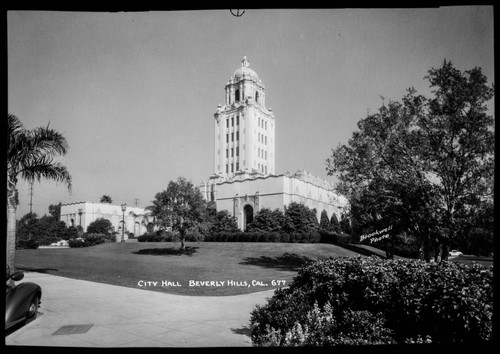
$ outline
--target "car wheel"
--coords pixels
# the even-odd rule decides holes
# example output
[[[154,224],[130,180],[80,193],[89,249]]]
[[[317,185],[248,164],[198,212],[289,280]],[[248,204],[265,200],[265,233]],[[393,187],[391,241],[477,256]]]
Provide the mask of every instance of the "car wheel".
[[[25,324],[26,324],[32,321],[36,318],[38,313],[39,299],[38,295],[34,295],[31,300],[26,317]]]

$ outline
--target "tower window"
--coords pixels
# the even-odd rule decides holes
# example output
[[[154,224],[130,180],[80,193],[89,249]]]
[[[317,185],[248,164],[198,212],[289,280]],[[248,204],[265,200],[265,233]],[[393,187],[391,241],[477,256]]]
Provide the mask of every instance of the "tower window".
[[[227,132],[226,137],[226,143],[230,142],[229,141],[229,135]]]
[[[230,150],[226,149],[226,158],[230,157],[229,156],[229,151]]]
[[[240,92],[238,88],[235,92],[235,101],[238,102],[240,101]]]
[[[231,133],[231,141],[234,141],[234,133]]]
[[[231,164],[231,172],[234,172],[234,164]]]
[[[258,92],[255,92],[255,100],[258,104],[259,100],[259,96]]]
[[[239,147],[236,147],[236,156],[239,156]]]
[[[239,164],[237,161],[236,165],[236,169],[238,172],[239,168]]]
[[[229,170],[228,165],[228,164],[226,164],[226,173],[228,173],[228,168]]]
[[[236,124],[239,125],[239,116],[237,116],[236,119]]]
[[[234,157],[234,148],[231,148],[231,157]]]
[[[239,140],[239,131],[237,131],[236,134],[236,140]]]
[[[226,121],[226,126],[228,129],[229,125],[229,118],[227,118]]]
[[[232,117],[231,120],[231,126],[234,126],[234,117]]]

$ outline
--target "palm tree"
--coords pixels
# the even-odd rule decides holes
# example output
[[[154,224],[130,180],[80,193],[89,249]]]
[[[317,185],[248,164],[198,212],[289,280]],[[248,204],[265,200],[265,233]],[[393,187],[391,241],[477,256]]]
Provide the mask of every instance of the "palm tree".
[[[14,270],[16,226],[16,211],[18,203],[17,194],[17,183],[19,178],[30,182],[39,181],[43,178],[66,184],[69,191],[71,191],[71,177],[65,166],[60,163],[53,160],[53,157],[59,155],[65,155],[69,147],[64,137],[59,133],[48,127],[41,127],[30,130],[25,129],[18,117],[12,114],[8,114],[8,121],[7,170],[7,245],[6,250],[7,264],[13,272]]]
[[[103,195],[100,200],[101,203],[105,203],[112,204],[113,202],[112,198],[108,195]]]

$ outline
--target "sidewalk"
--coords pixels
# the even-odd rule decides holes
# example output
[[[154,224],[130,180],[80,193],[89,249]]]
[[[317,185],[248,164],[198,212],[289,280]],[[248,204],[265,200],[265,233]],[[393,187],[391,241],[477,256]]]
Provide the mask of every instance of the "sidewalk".
[[[249,322],[251,312],[257,304],[265,304],[273,294],[273,290],[244,295],[217,297],[179,296],[144,290],[109,285],[26,271],[23,282],[33,281],[42,287],[42,301],[38,318],[5,338],[6,345],[20,346],[109,347],[247,347],[251,346]]]

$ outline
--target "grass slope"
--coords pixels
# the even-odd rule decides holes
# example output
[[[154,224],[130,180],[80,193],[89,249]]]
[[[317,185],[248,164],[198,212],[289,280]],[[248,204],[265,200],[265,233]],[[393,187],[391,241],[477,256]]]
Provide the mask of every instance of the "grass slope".
[[[72,278],[181,295],[206,296],[236,295],[277,288],[278,284],[272,286],[272,281],[280,281],[281,286],[289,284],[302,264],[307,261],[319,258],[350,256],[359,256],[358,253],[334,245],[324,244],[261,243],[187,243],[187,251],[184,255],[178,252],[179,244],[167,243],[107,243],[87,248],[16,250],[16,269],[23,271],[35,271]],[[219,282],[212,284],[199,283],[203,281]]]

